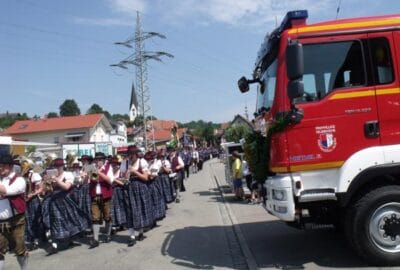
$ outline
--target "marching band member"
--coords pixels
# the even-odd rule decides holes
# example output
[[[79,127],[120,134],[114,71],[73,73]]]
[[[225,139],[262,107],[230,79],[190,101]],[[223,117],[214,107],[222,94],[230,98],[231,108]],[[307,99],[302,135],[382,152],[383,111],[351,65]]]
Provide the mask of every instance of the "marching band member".
[[[114,177],[113,186],[112,204],[111,215],[112,222],[113,227],[120,228],[127,225],[129,205],[128,187],[127,184],[129,183],[126,177],[125,173],[121,172],[120,166],[121,164],[117,157],[113,157],[108,161],[112,167]]]
[[[163,196],[162,189],[160,181],[159,173],[161,168],[161,162],[157,158],[157,153],[152,151],[146,153],[145,159],[149,162],[149,173],[150,171],[148,185],[152,197],[154,213],[153,212],[154,220],[154,227],[157,221],[161,220],[165,217],[166,211],[166,204]]]
[[[71,172],[64,171],[65,164],[63,159],[57,157],[53,162],[53,167],[57,170],[54,172],[47,169],[43,182],[46,192],[46,196],[43,201],[42,206],[42,213],[44,226],[48,230],[47,235],[51,244],[47,250],[49,255],[58,252],[58,242],[67,240],[71,245],[72,241],[72,237],[84,232],[89,226],[89,222],[85,214],[71,198],[69,194],[73,184],[74,178]]]
[[[100,227],[104,219],[105,222],[106,234],[105,242],[107,243],[111,241],[111,214],[110,216],[111,208],[112,186],[114,178],[112,170],[110,164],[106,162],[106,157],[104,153],[98,152],[95,155],[95,160],[97,171],[93,173],[89,176],[90,180],[89,190],[92,201],[91,207],[93,230],[93,238],[90,242],[90,248],[94,248],[99,246],[99,235]]]
[[[91,210],[90,212],[91,205],[91,201],[89,193],[89,188],[87,172],[85,172],[79,162],[74,162],[72,165],[72,173],[74,177],[74,183],[73,192],[71,193],[71,197],[79,207],[86,215],[89,221],[91,226]]]
[[[26,241],[31,245],[32,249],[37,248],[39,243],[39,239],[43,237],[43,225],[41,221],[42,216],[41,209],[41,204],[39,196],[43,190],[41,182],[42,178],[40,174],[29,169],[27,180],[27,184],[29,185],[26,197],[27,210],[26,211]]]
[[[144,237],[143,233],[145,228],[150,228],[154,222],[152,201],[150,192],[148,188],[147,183],[149,176],[148,163],[141,157],[140,150],[133,146],[128,147],[128,151],[131,164],[128,171],[130,183],[129,196],[132,218],[128,221],[129,233],[130,237],[128,242],[128,246],[133,246],[136,242],[136,240],[142,241]]]
[[[164,149],[159,152],[157,157],[160,163],[161,163],[160,170],[159,175],[160,173],[160,182],[162,187],[164,199],[166,203],[170,203],[174,201],[174,193],[175,191],[171,181],[169,177],[169,175],[172,171],[171,170],[171,165],[169,161],[166,157],[165,149]]]
[[[12,171],[13,169],[14,161],[10,154],[5,154],[0,156],[0,175],[1,179],[0,186],[0,270],[4,269],[4,257],[9,247],[14,250],[19,264],[22,270],[27,269],[27,253],[25,245],[25,215],[26,205],[25,201],[26,181],[21,177],[19,177],[17,173]]]
[[[175,202],[178,203],[180,202],[180,191],[184,191],[183,186],[183,181],[182,174],[184,167],[184,163],[182,159],[179,155],[175,148],[171,153],[170,160],[171,160],[171,164],[172,174],[169,175],[174,179],[174,184],[176,191],[176,197]]]

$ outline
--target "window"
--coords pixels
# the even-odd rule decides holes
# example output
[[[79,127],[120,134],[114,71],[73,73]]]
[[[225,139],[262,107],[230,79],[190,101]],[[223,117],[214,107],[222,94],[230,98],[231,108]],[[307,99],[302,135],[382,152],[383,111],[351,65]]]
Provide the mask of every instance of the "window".
[[[275,59],[270,65],[263,73],[261,76],[261,79],[262,83],[259,88],[257,98],[257,106],[256,110],[258,111],[263,108],[268,111],[271,107],[273,103],[275,95],[276,76],[277,66],[277,60]]]
[[[54,137],[54,143],[57,144],[59,143],[59,137]]]
[[[379,85],[381,84],[385,84],[393,82],[394,77],[393,75],[392,60],[389,45],[387,39],[383,38],[375,38],[370,40],[370,45],[371,55],[373,66],[375,80],[375,84]]]
[[[365,65],[363,56],[362,43],[357,40],[353,41],[349,41],[329,43],[313,44],[304,44],[304,73],[303,77],[304,89],[304,96],[295,100],[295,103],[302,103],[316,101],[321,99],[334,89],[343,88],[356,87],[366,85]]]

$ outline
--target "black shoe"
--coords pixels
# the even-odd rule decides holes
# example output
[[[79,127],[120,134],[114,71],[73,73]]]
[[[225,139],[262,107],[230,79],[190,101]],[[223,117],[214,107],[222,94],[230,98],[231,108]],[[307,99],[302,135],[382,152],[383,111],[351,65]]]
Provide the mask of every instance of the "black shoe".
[[[107,243],[109,243],[111,240],[111,235],[106,235],[104,242]]]
[[[99,246],[99,242],[96,240],[92,239],[90,242],[89,250],[90,249],[91,249],[95,248]]]
[[[136,239],[135,238],[131,238],[130,236],[127,246],[130,247],[134,246],[136,243]]]
[[[146,238],[142,233],[140,234],[139,235],[137,239],[138,241],[142,241]]]
[[[48,256],[58,253],[58,249],[56,248],[52,245],[51,245],[46,249],[47,255]]]

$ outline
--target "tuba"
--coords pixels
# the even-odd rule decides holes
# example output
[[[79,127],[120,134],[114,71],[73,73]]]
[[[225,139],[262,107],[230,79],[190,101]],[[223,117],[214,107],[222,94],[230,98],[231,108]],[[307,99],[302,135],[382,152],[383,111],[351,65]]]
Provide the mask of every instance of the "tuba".
[[[29,170],[33,168],[34,164],[34,162],[32,160],[25,157],[22,157],[21,162],[20,160],[21,170],[21,175],[28,175],[26,174],[30,171]]]

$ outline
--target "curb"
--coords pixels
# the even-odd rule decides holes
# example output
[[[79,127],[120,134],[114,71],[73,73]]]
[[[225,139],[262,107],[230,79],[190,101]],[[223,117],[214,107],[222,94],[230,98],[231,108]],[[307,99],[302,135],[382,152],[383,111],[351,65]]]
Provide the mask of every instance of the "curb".
[[[208,164],[213,175],[218,189],[219,190],[222,197],[223,203],[228,213],[228,215],[231,221],[235,234],[239,242],[240,247],[244,256],[249,270],[254,270],[259,269],[252,253],[245,239],[244,235],[236,218],[230,206],[227,202],[226,197],[221,187],[220,182],[213,168],[213,163]]]

